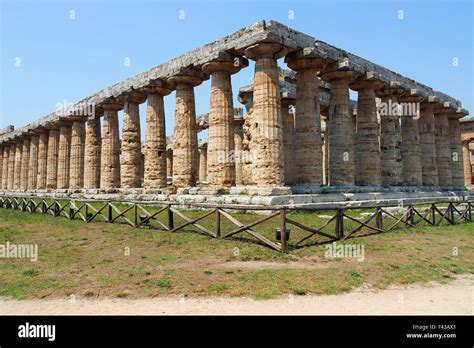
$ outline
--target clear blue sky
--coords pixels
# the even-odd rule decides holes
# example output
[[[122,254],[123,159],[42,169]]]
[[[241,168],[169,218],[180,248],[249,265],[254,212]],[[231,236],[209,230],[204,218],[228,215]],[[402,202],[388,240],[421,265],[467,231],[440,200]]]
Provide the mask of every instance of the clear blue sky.
[[[20,127],[55,110],[56,103],[77,101],[109,85],[127,78],[262,19],[273,19],[407,76],[461,100],[464,107],[474,113],[473,96],[473,5],[471,0],[422,1],[247,1],[193,1],[107,0],[59,1],[1,0],[1,61],[0,128],[10,124]],[[210,82],[206,82],[196,88],[197,114],[208,112]],[[253,73],[253,65],[232,77],[235,98],[239,87],[249,83]],[[174,93],[165,98],[167,127],[167,133],[172,134],[174,105]],[[144,126],[144,104],[141,113]],[[129,66],[124,65],[126,58],[131,62]],[[403,11],[403,19],[399,19],[399,11]],[[459,66],[452,66],[456,57]],[[289,19],[291,10],[295,18]],[[71,19],[72,10],[76,19]]]

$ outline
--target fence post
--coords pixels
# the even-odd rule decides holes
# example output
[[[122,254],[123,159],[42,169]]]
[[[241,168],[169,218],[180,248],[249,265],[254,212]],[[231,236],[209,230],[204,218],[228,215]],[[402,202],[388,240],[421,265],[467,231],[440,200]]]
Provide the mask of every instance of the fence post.
[[[338,208],[336,214],[337,215],[336,220],[336,235],[338,239],[343,239],[344,237],[344,231],[343,210],[340,208]]]
[[[110,223],[112,222],[113,218],[113,214],[112,207],[110,202],[107,202],[108,211],[107,218],[107,222]]]
[[[413,226],[414,224],[414,218],[413,205],[410,205],[409,208],[409,216],[410,226]]]
[[[215,209],[216,215],[216,237],[219,238],[220,238],[221,234],[221,215],[218,208]]]
[[[434,202],[431,206],[431,222],[433,226],[436,225],[436,212],[435,205]]]
[[[281,252],[286,252],[287,250],[287,242],[286,237],[287,239],[286,220],[286,210],[284,209],[280,209],[280,225],[281,245]]]
[[[377,228],[383,231],[383,218],[382,211],[381,207],[377,207],[376,224]]]
[[[134,227],[138,227],[138,218],[137,203],[134,203]]]
[[[448,209],[449,207],[449,211],[451,222],[452,220],[451,224],[455,224],[454,213],[454,204],[452,203],[450,203]]]
[[[469,221],[472,221],[472,207],[471,202],[468,201],[468,213]]]
[[[173,228],[174,230],[174,215],[171,209],[171,204],[168,204],[168,211],[167,209],[168,217],[168,229],[170,232]]]

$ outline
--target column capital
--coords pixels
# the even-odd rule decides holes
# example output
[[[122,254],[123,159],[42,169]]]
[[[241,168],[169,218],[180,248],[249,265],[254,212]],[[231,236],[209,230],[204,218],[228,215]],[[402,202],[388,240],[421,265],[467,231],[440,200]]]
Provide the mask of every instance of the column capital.
[[[258,43],[250,46],[245,49],[244,53],[246,57],[252,60],[257,60],[263,58],[270,58],[277,59],[282,57],[286,55],[288,51],[288,49],[282,45],[278,43],[266,42],[261,42],[263,43]]]
[[[99,106],[99,111],[100,109],[105,110],[109,110],[118,111],[122,109],[123,109],[123,101],[113,97],[112,97],[103,101]]]
[[[170,84],[165,81],[157,79],[155,80],[150,80],[150,81],[149,85],[142,88],[141,90],[142,92],[148,94],[146,95],[154,94],[158,94],[164,96],[170,94],[173,89],[173,88]]]
[[[202,71],[207,74],[211,74],[218,71],[222,71],[227,72],[231,74],[235,74],[243,68],[247,67],[249,63],[247,58],[234,55],[227,52],[219,52],[218,58],[206,63],[202,67]]]
[[[330,83],[333,81],[344,80],[348,81],[350,83],[356,79],[361,75],[356,72],[348,69],[348,61],[339,61],[333,63],[326,66],[325,69],[320,72],[321,79]]]
[[[319,71],[324,68],[326,64],[324,60],[320,56],[317,52],[316,48],[312,47],[306,47],[302,49],[290,53],[285,56],[285,61],[291,69],[296,71],[304,69],[315,69]]]
[[[376,73],[374,72],[367,72],[367,73],[360,77],[351,83],[349,87],[353,90],[357,91],[362,90],[369,89],[374,90],[378,90],[383,89],[384,85],[378,78],[377,80]]]
[[[119,100],[124,103],[127,102],[132,102],[138,104],[144,103],[145,102],[147,97],[145,93],[135,90],[131,90],[133,91],[128,91],[123,93],[123,94],[118,97]]]
[[[185,84],[190,85],[194,87],[200,85],[203,81],[208,79],[209,75],[199,70],[192,68],[182,68],[177,74],[172,76],[167,79],[167,82],[174,87],[181,84]]]

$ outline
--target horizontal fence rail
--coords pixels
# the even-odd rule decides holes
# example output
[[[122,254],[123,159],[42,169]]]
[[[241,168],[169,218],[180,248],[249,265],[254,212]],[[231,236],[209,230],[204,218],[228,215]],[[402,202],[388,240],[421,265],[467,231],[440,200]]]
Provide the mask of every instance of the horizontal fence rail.
[[[166,231],[172,233],[190,230],[213,238],[226,239],[238,239],[257,243],[282,252],[311,245],[330,243],[334,241],[370,235],[420,225],[439,226],[443,224],[451,225],[461,223],[472,222],[472,211],[474,203],[469,201],[457,202],[437,202],[404,206],[375,206],[371,208],[339,208],[333,209],[282,207],[252,207],[235,205],[185,204],[186,209],[179,209],[184,205],[174,202],[125,202],[90,200],[58,199],[49,198],[2,196],[0,200],[0,208],[16,210],[25,212],[47,214],[57,217],[64,217],[70,220],[81,220],[87,223],[95,222],[120,223],[136,228],[145,228]],[[264,215],[253,214],[258,219],[251,221],[244,220],[243,210],[266,213]],[[299,213],[310,218],[311,222],[299,221],[295,213]],[[355,216],[354,213],[362,212],[363,216]],[[323,213],[332,215],[316,215]]]

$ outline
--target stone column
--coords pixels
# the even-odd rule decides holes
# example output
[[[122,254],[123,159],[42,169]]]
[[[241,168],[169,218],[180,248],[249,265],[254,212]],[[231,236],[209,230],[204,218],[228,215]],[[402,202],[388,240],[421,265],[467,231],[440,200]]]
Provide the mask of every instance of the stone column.
[[[59,138],[59,129],[50,129],[49,134],[47,152],[47,166],[46,189],[57,189],[58,165]]]
[[[464,186],[463,152],[461,138],[461,127],[459,122],[459,118],[455,113],[454,116],[448,118],[449,128],[451,160],[452,186],[456,188],[463,188]]]
[[[106,105],[104,109],[103,130],[102,135],[101,160],[101,171],[100,188],[103,189],[120,188],[120,151],[119,132],[117,108]]]
[[[296,71],[296,81],[297,85],[296,96],[296,110],[294,130],[296,135],[294,144],[295,148],[294,154],[290,155],[294,158],[294,178],[296,184],[310,185],[314,185],[318,186],[323,184],[321,127],[320,110],[319,89],[317,77],[317,73],[323,66],[321,60],[309,57],[305,55],[305,50],[289,53],[285,59],[291,69]],[[283,136],[285,139],[285,132]]]
[[[38,167],[37,182],[37,186],[36,184],[37,189],[46,189],[47,185],[47,170],[48,156],[48,152],[49,132],[44,132],[39,135],[38,154]]]
[[[243,129],[242,124],[243,126],[243,118],[239,118],[234,120],[234,135],[235,157],[235,185],[243,185],[243,179],[242,174],[243,176],[242,170],[243,160],[242,155],[243,157],[243,140],[244,136]]]
[[[398,186],[402,184],[402,160],[400,147],[401,143],[400,118],[397,97],[388,91],[381,94],[382,100],[382,106],[380,111],[381,133],[380,139],[381,157],[381,166],[382,186]]]
[[[33,190],[37,188],[38,166],[38,156],[39,136],[34,134],[31,138],[30,146],[29,161],[28,168],[29,166],[27,185],[27,190]]]
[[[8,168],[8,172],[7,189],[10,190],[14,189],[15,168],[16,152],[16,143],[14,143],[10,145],[9,158]]]
[[[296,142],[297,138],[295,134],[295,99],[283,98],[282,97],[281,102],[282,109],[281,110],[282,115],[283,137],[284,166],[284,176],[286,185],[293,185],[295,182],[295,159],[297,156],[297,149]]]
[[[328,119],[327,115],[321,115],[321,127],[323,135],[322,136],[322,140],[323,144],[322,145],[323,167],[323,183],[324,185],[328,185],[328,175],[329,171],[328,167],[329,157],[328,131],[328,125],[327,127],[328,121],[327,123]]]
[[[2,185],[3,171],[3,156],[4,148],[6,148],[2,145],[0,145],[0,189],[2,189]]]
[[[202,184],[204,182],[208,181],[208,145],[209,144],[205,143],[199,147],[199,182]]]
[[[9,163],[10,147],[9,145],[5,145],[3,149],[3,156],[2,163],[3,161],[2,170],[2,179],[1,186],[3,190],[7,190],[8,188],[8,175]]]
[[[70,173],[70,165],[71,143],[71,131],[72,133],[71,125],[65,124],[60,126],[60,130],[58,150],[58,163],[57,186],[58,189],[69,189]]]
[[[90,117],[87,122],[85,141],[84,178],[84,188],[90,189],[100,188],[101,170],[101,145],[102,141],[101,138],[100,117]]]
[[[17,190],[21,188],[21,173],[22,175],[21,169],[22,159],[23,141],[17,141],[17,142],[14,166],[15,166],[14,177],[14,183],[13,188]]]
[[[75,189],[80,189],[84,187],[84,171],[85,139],[85,121],[78,120],[73,122],[72,126],[71,143],[70,170],[70,188]]]
[[[141,133],[139,109],[139,104],[145,102],[145,96],[135,92],[136,93],[126,96],[124,104],[122,133],[121,150],[121,154],[120,158],[121,162],[121,167],[120,171],[121,177],[121,188],[137,188],[141,186],[140,165],[141,167]]]
[[[438,185],[442,187],[448,188],[452,187],[452,172],[451,167],[452,163],[451,158],[451,153],[450,138],[449,129],[448,114],[443,112],[435,114],[436,140],[436,145],[438,176]]]
[[[158,81],[155,86],[148,88],[147,93],[146,129],[145,132],[145,141],[144,186],[145,189],[162,189],[167,187],[167,167],[166,135],[164,105],[164,96],[169,94],[171,91],[170,87],[164,82]]]
[[[356,129],[354,149],[355,181],[356,185],[367,186],[379,186],[382,184],[381,175],[381,158],[379,142],[379,131],[377,115],[375,90],[380,88],[380,82],[366,77],[351,84],[351,88],[358,91],[357,113],[355,130]]]
[[[167,150],[166,161],[167,177],[172,177],[173,175],[173,151],[170,149]]]
[[[464,178],[464,182],[465,186],[469,186],[472,185],[472,166],[470,158],[469,143],[471,142],[467,141],[462,142],[463,152],[463,162]],[[4,155],[5,157],[5,152]]]
[[[207,148],[208,160],[207,167],[209,187],[217,189],[224,188],[228,188],[235,184],[235,170],[234,153],[235,147],[233,129],[234,116],[233,99],[231,83],[231,74],[237,73],[242,67],[248,66],[247,60],[236,57],[222,51],[218,60],[204,64],[202,70],[206,73],[211,75],[211,87],[208,138],[208,150]]]
[[[287,50],[281,45],[274,43],[261,43],[248,47],[245,51],[245,55],[249,58],[255,61],[255,71],[253,83],[253,101],[252,116],[256,126],[254,141],[256,148],[255,155],[254,180],[258,188],[263,188],[282,187],[284,184],[284,163],[283,140],[281,108],[279,82],[279,75],[277,59],[287,53]]]
[[[425,186],[438,186],[438,176],[436,152],[435,127],[435,122],[433,114],[433,110],[434,106],[433,103],[426,102],[422,102],[421,105],[419,125],[420,129],[420,148],[421,154],[422,176],[422,184]]]
[[[329,107],[328,133],[329,151],[329,186],[340,185],[355,185],[354,164],[353,123],[349,95],[349,84],[355,75],[350,71],[326,71],[321,77],[331,84],[331,95]]]
[[[30,150],[31,142],[29,138],[25,138],[22,145],[21,166],[20,173],[21,171],[20,178],[20,189],[25,190],[28,188],[28,184],[29,164],[29,154]]]
[[[401,137],[402,141],[400,147],[402,158],[402,182],[404,186],[422,186],[422,170],[420,146],[419,120],[420,116],[419,104],[420,98],[415,96],[405,96],[399,98],[399,101],[405,105],[404,110],[407,110],[408,114],[403,114],[401,118]]]
[[[178,189],[196,186],[197,176],[197,168],[198,164],[197,157],[197,145],[196,118],[195,107],[194,86],[201,84],[202,80],[198,73],[190,70],[188,75],[184,74],[171,77],[168,81],[176,86],[176,96],[173,137],[173,186]]]

